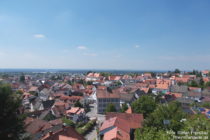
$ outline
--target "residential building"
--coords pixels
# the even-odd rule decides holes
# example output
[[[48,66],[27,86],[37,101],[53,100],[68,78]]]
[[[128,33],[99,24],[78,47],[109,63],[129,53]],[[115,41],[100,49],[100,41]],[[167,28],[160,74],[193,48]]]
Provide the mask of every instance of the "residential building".
[[[120,109],[120,97],[119,93],[111,93],[106,90],[97,90],[97,112],[101,114],[102,113],[104,113],[106,108],[108,105],[109,104],[113,104],[118,112]]]

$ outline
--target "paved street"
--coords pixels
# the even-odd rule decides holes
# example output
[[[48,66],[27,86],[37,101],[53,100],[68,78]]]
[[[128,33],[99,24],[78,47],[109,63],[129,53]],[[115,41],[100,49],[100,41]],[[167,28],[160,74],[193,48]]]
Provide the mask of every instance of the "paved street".
[[[90,112],[89,112],[86,114],[90,119],[98,117],[97,116],[97,114],[96,103],[92,104],[90,104],[90,110],[91,108]]]
[[[105,119],[105,115],[97,114],[97,112],[96,103],[90,105],[91,109],[91,111],[86,114],[90,119],[96,119],[97,117],[97,123],[98,121],[100,125]],[[88,134],[85,136],[85,139],[88,140],[97,140],[97,130],[96,132],[97,127],[95,126],[93,130]]]

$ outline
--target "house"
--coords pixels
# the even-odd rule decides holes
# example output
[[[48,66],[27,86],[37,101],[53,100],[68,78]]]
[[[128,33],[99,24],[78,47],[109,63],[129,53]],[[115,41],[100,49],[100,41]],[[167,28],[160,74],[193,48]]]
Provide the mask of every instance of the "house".
[[[202,91],[201,88],[195,87],[189,87],[189,91],[194,92],[201,92]]]
[[[185,77],[175,77],[176,84],[177,83],[188,83],[190,79]]]
[[[120,88],[119,88],[112,90],[112,94],[113,93],[120,95],[120,105],[125,104],[123,103],[128,103],[129,104],[133,101],[135,100],[135,93],[134,93],[136,89],[136,88],[133,89],[129,87],[122,87]]]
[[[66,116],[70,119],[74,121],[75,123],[80,122],[85,122],[86,120],[86,118],[84,108],[76,107],[71,107],[71,109],[67,110],[66,111]]]
[[[85,89],[84,85],[82,84],[77,83],[73,85],[72,88],[72,92],[77,91],[83,92]]]
[[[26,132],[27,132],[32,135],[30,135],[32,140],[84,140],[84,137],[78,133],[75,129],[62,123],[61,119],[58,119],[47,122],[42,120],[30,118],[26,120],[25,121]]]
[[[96,81],[100,79],[100,73],[90,73],[86,76],[85,80],[88,81]]]
[[[57,127],[53,129],[49,129],[49,130],[44,132],[40,138],[40,140],[85,140],[83,136],[78,133],[73,127],[61,126],[63,127]]]
[[[210,78],[208,77],[204,77],[202,78],[204,82],[205,83],[206,83],[210,81]]]
[[[120,105],[121,105],[125,103],[127,104],[128,102],[128,104],[133,103],[131,102],[135,100],[135,96],[134,93],[121,93],[120,96]]]
[[[144,88],[139,88],[134,92],[135,96],[136,100],[137,99],[144,95],[147,95],[149,91],[149,88],[142,87]]]
[[[100,113],[104,113],[106,108],[110,103],[114,105],[117,111],[121,110],[120,109],[120,97],[119,93],[111,93],[106,90],[97,90],[97,95],[96,93],[97,99],[97,112]]]
[[[38,94],[39,91],[38,88],[39,87],[34,86],[30,87],[30,89],[28,91],[28,92],[33,94],[34,95]]]
[[[85,90],[85,94],[89,96],[95,92],[96,92],[96,87],[92,85],[87,85]]]
[[[65,102],[59,101],[57,102],[55,102],[51,109],[52,114],[56,117],[58,118],[63,116],[67,113],[66,112],[67,107],[68,109],[67,104],[63,103]]]
[[[187,97],[190,99],[191,99],[195,101],[202,102],[200,100],[202,96],[201,97],[201,92],[189,92]]]
[[[25,126],[25,128],[26,132],[27,132],[33,135],[39,132],[47,129],[52,127],[53,126],[49,123],[43,120],[39,119],[35,119],[27,117],[25,121],[24,120]]]
[[[105,86],[97,86],[97,90],[106,90],[108,88]]]
[[[116,117],[112,117],[114,118],[111,118],[105,121],[104,122],[100,128],[99,130],[100,132],[99,131],[100,138],[101,136],[103,140],[115,140],[113,139],[122,140],[130,140],[130,131],[129,127],[126,127],[130,124],[126,121],[125,121],[122,119]]]
[[[182,98],[183,94],[181,93],[177,93],[171,92],[173,93],[170,93],[173,97],[177,99],[178,98]]]
[[[121,113],[109,112],[107,113],[106,114],[106,120],[107,120],[111,118],[116,117],[124,120],[128,122],[129,122],[129,125],[128,126],[132,129],[142,128],[143,126],[143,121],[144,119],[143,114],[129,113]]]
[[[133,79],[132,76],[128,75],[123,75],[122,79],[120,80],[124,83],[134,83],[135,81],[134,77]]]
[[[55,102],[55,100],[48,100],[46,101],[42,101],[42,106],[43,110],[51,109],[52,105],[53,106]]]
[[[30,98],[29,102],[30,100],[30,108],[29,106],[30,112],[32,112],[38,110],[43,110],[42,103],[42,101],[39,97],[33,96],[33,98]]]
[[[210,71],[208,70],[203,70],[205,71],[201,71],[202,77],[207,77],[208,76]]]
[[[121,76],[111,75],[113,76],[109,76],[108,79],[110,81],[117,81],[121,80]]]
[[[156,86],[152,91],[153,94],[158,95],[156,94],[161,93],[166,94],[169,90],[169,88],[171,84],[171,80],[165,79],[157,79],[156,82]]]
[[[147,79],[151,79],[152,78],[152,74],[150,73],[145,73],[144,72],[143,77]]]
[[[143,119],[143,115],[141,114],[137,114],[119,113],[107,113],[106,115],[106,119],[103,123],[99,130],[99,136],[104,140],[128,140],[133,139],[133,136],[134,130],[138,128],[142,128]]]
[[[80,96],[67,96],[61,93],[62,94],[54,94],[54,96],[55,98],[60,100],[61,101],[65,102],[66,103],[73,104],[78,101],[82,99],[84,97]]]
[[[181,106],[188,106],[193,103],[195,102],[191,99],[190,98],[186,98],[182,97],[183,98],[178,98],[175,100],[179,102],[183,105]]]
[[[172,85],[170,88],[170,92],[175,93],[180,93],[184,94],[188,92],[188,86],[182,85],[181,86],[177,85]]]
[[[41,100],[45,101],[48,100],[49,96],[50,98],[51,90],[50,89],[44,88],[43,91],[42,89],[38,95],[39,96]]]
[[[202,96],[205,96],[210,97],[210,87],[207,88],[202,91]]]

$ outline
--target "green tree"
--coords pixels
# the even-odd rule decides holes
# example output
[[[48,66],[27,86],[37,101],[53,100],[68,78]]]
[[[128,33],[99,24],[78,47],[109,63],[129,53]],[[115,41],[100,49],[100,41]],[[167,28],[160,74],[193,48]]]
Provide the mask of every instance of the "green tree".
[[[168,104],[159,105],[153,113],[152,112],[148,118],[146,118],[145,123],[144,121],[145,126],[150,127],[154,127],[158,129],[168,130],[172,130],[176,132],[182,128],[183,124],[181,121],[184,118],[186,118],[186,116],[184,112],[182,111],[181,104],[177,102],[172,102]]]
[[[18,91],[17,89],[16,94],[21,95],[23,94],[23,91],[19,90]]]
[[[74,105],[75,107],[79,107],[82,108],[84,106],[78,101],[80,100],[77,100]]]
[[[22,75],[20,77],[20,82],[24,83],[25,81],[25,77],[26,76]]]
[[[89,73],[93,73],[93,71],[89,71],[85,74],[88,75]]]
[[[206,82],[205,85],[205,87],[210,87],[210,82]]]
[[[151,72],[151,76],[154,77],[156,77],[156,73],[155,72]]]
[[[159,94],[155,96],[155,101],[156,103],[160,103],[162,98],[162,96],[163,95]]]
[[[191,132],[202,132],[200,131],[208,133],[207,135],[206,135],[205,134],[201,136],[207,136],[210,138],[210,122],[208,118],[202,114],[196,114],[192,116],[191,116],[184,122],[184,126],[182,130],[182,131]],[[193,133],[190,135],[194,136],[198,136],[198,134]]]
[[[143,95],[145,96],[141,96],[138,100],[134,101],[131,105],[132,111],[135,113],[143,113],[143,114],[145,118],[151,113],[155,110],[156,106],[156,104],[155,99],[151,96]]]
[[[200,106],[210,109],[210,102],[205,102]]]
[[[87,85],[92,85],[94,83],[91,81],[87,81],[87,83],[86,81]]]
[[[107,78],[113,74],[106,72],[101,72],[100,75],[106,78]]]
[[[175,69],[174,73],[180,73],[181,71],[179,69]]]
[[[162,130],[158,130],[157,128],[151,127],[144,127],[141,131],[140,136],[136,137],[138,138],[135,137],[135,140],[169,140],[173,138],[172,135],[167,133],[166,131]]]
[[[18,140],[24,132],[23,123],[24,117],[20,115],[17,114],[19,108],[21,104],[21,101],[17,94],[13,93],[11,87],[7,85],[0,85],[0,139],[3,140]]]
[[[106,108],[105,111],[106,112],[116,112],[116,109],[114,105],[115,104],[109,103]]]
[[[128,111],[128,105],[125,103],[123,103],[121,108],[120,112],[124,113],[127,109]]]
[[[77,82],[80,84],[86,85],[84,84],[86,84],[85,80],[81,79]]]
[[[4,79],[6,79],[10,76],[7,74],[3,74],[2,77]]]
[[[140,140],[141,138],[141,133],[139,128],[137,128],[134,133],[134,136],[135,140]]]
[[[57,118],[50,112],[44,117],[43,121],[44,120],[49,121],[54,120]]]
[[[109,87],[107,87],[107,91],[110,93],[112,93],[112,89]]]
[[[75,125],[73,121],[64,117],[62,118],[62,122],[66,124],[68,126],[76,127],[75,126]]]
[[[201,78],[199,82],[199,86],[200,88],[204,88],[204,82],[202,78]]]
[[[198,87],[199,86],[197,82],[194,80],[193,80],[187,85],[193,87]]]

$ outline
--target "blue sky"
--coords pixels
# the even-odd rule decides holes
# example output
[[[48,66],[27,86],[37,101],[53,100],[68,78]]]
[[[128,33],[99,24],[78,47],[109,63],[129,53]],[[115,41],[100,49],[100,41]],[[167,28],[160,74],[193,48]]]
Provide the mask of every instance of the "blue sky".
[[[0,0],[0,68],[39,68],[84,69],[121,69],[144,70],[171,70],[178,68],[183,70],[200,69],[210,69],[210,0],[134,0],[130,1],[126,0]]]

